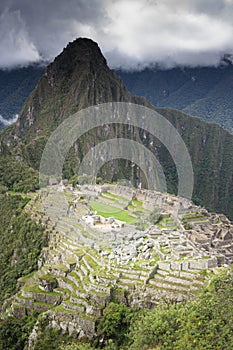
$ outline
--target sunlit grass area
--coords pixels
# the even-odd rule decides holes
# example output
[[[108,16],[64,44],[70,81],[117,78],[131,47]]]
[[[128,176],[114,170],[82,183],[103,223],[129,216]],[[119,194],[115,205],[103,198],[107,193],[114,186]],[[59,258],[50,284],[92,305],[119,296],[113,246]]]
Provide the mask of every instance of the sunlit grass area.
[[[106,218],[113,217],[118,220],[128,223],[133,223],[137,220],[135,218],[130,215],[129,214],[126,210],[120,210],[119,208],[95,201],[90,201],[90,204],[93,211],[97,212],[97,214],[102,216]]]

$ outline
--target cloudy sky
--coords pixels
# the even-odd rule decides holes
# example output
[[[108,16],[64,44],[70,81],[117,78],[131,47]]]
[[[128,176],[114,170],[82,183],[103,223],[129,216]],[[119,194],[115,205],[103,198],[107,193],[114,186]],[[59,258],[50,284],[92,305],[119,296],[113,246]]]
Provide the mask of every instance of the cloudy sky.
[[[120,67],[128,68],[143,67],[156,62],[164,66],[183,65],[216,65],[224,53],[233,53],[233,0],[37,0],[1,0],[0,5],[0,67],[12,67],[18,65],[23,65],[43,59],[51,60],[71,41],[78,37],[88,37],[98,42],[111,67]]]

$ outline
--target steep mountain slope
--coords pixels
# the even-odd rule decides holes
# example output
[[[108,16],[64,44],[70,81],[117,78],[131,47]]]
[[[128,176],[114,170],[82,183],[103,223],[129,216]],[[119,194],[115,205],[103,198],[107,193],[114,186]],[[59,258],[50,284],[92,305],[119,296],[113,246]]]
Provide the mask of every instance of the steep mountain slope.
[[[109,69],[103,56],[97,44],[88,39],[77,39],[64,50],[47,69],[35,90],[31,93],[22,110],[16,124],[4,130],[1,135],[3,140],[20,159],[22,159],[35,168],[39,167],[41,155],[49,135],[63,120],[75,112],[83,108],[100,103],[114,101],[132,102],[154,108],[149,102],[142,98],[133,97],[113,71]],[[194,200],[212,210],[223,212],[233,218],[233,156],[232,152],[233,144],[233,137],[228,133],[216,125],[206,123],[196,118],[192,118],[176,110],[168,109],[158,109],[158,112],[173,123],[185,141],[192,159],[195,177]],[[93,130],[79,140],[70,151],[65,168],[65,177],[72,177],[77,171],[77,165],[90,148],[110,137],[131,138],[146,145],[158,158],[164,170],[168,184],[168,191],[175,193],[177,189],[177,175],[175,165],[165,147],[149,133],[132,128],[130,135],[127,128],[122,125],[113,125],[107,136],[103,128]],[[106,180],[121,178],[129,178],[134,184],[137,177],[145,184],[145,179],[140,169],[132,166],[131,162],[123,160],[115,160],[102,168],[100,175]]]
[[[208,121],[215,122],[231,132],[233,131],[233,97],[232,93],[233,81],[233,64],[225,58],[219,67],[185,68],[181,68],[177,67],[172,69],[166,70],[148,68],[142,71],[134,72],[117,71],[117,73],[123,80],[130,92],[133,94],[146,97],[150,102],[159,107],[167,107],[179,109],[191,115],[196,116]]]
[[[219,67],[178,68],[164,70],[148,68],[142,71],[128,72],[119,70],[115,72],[122,78],[131,93],[138,96],[144,96],[153,104],[159,107],[167,107],[179,109],[189,114],[211,122],[215,122],[231,132],[233,129],[233,124],[232,113],[233,109],[232,86],[232,79],[233,73],[232,62],[225,58]],[[32,90],[44,72],[44,68],[39,66],[29,66],[31,67],[20,68],[9,71],[7,70],[0,70],[0,115],[7,119],[10,118],[19,112],[28,95]],[[8,124],[0,121],[0,128],[4,127]]]
[[[0,115],[7,120],[5,121],[0,119],[0,128],[7,126],[7,121],[19,113],[25,101],[29,94],[34,88],[40,78],[44,72],[45,68],[37,65],[33,65],[28,67],[9,70],[0,70]]]
[[[37,261],[41,252],[42,247],[46,244],[47,240],[46,235],[43,234],[43,228],[31,220],[30,216],[24,212],[24,207],[30,200],[32,196],[23,195],[19,193],[1,193],[0,196],[1,209],[0,218],[0,239],[1,249],[0,264],[1,268],[0,295],[0,305],[2,305],[3,301],[16,292],[17,286],[17,279],[34,271],[37,267]]]
[[[78,39],[74,42],[69,44],[64,50],[47,69],[40,81],[37,87],[31,94],[27,100],[20,114],[19,120],[14,131],[20,139],[27,138],[27,142],[37,136],[48,134],[62,122],[66,118],[78,110],[85,108],[89,106],[111,101],[133,101],[135,100],[127,90],[120,79],[116,75],[113,71],[108,68],[105,58],[103,57],[97,44],[88,39]]]

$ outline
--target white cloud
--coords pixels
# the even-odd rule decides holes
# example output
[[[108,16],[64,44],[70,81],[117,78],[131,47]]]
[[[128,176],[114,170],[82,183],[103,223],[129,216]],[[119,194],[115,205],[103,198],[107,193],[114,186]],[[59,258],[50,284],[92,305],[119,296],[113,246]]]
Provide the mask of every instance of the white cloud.
[[[135,67],[139,64],[143,66],[157,62],[166,66],[171,66],[175,64],[190,65],[217,65],[223,53],[233,53],[233,0],[107,0],[52,0],[48,1],[44,0],[36,2],[29,0],[2,0],[0,6],[3,12],[0,18],[0,29],[2,34],[0,38],[0,47],[1,53],[0,66],[7,62],[9,66],[18,63],[28,62],[39,59],[39,53],[46,58],[51,58],[57,55],[68,42],[80,36],[90,37],[99,43],[111,66]]]
[[[204,10],[196,12],[196,8],[191,11],[191,3],[187,1],[185,6],[178,6],[182,1],[165,1],[157,4],[153,2],[145,2],[137,0],[133,2],[129,1],[118,0],[114,5],[109,7],[109,14],[112,19],[109,30],[113,39],[112,41],[115,45],[114,50],[121,55],[128,55],[127,65],[129,60],[131,65],[139,63],[149,64],[155,61],[166,64],[186,64],[195,65],[198,63],[204,65],[213,64],[217,64],[221,55],[227,51],[232,51],[233,47],[232,39],[233,35],[233,23],[225,21],[221,17],[208,14]],[[124,61],[120,59],[119,63],[124,65]]]
[[[10,12],[6,8],[2,14],[1,13],[0,20],[0,67],[6,68],[11,67],[17,65],[23,65],[40,60],[40,56],[34,44],[30,39],[26,29],[26,25],[22,19],[19,10]]]
[[[0,124],[3,124],[4,127],[8,126],[15,122],[16,122],[17,118],[18,120],[18,115],[16,115],[12,118],[10,119],[6,119],[0,115]]]

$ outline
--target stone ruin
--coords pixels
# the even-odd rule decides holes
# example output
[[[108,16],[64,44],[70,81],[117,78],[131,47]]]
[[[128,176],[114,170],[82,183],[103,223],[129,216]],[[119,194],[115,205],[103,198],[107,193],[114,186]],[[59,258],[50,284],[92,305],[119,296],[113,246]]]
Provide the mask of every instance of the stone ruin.
[[[63,185],[50,187],[51,193],[39,192],[25,208],[35,221],[43,225],[49,237],[49,246],[43,249],[42,254],[38,262],[38,270],[30,278],[18,280],[19,290],[7,312],[23,318],[31,309],[41,312],[48,317],[51,326],[71,333],[75,332],[78,338],[84,336],[92,338],[95,333],[96,319],[102,315],[102,310],[113,297],[131,306],[136,305],[143,307],[155,307],[161,299],[181,301],[195,296],[210,271],[218,273],[220,266],[233,262],[233,226],[225,216],[208,212],[185,199],[166,194],[121,186],[78,186],[74,189]],[[123,223],[111,217],[105,218],[93,212],[90,206],[90,200],[98,200],[104,204],[116,206],[118,209],[128,211],[136,219],[142,215],[147,215],[155,208],[162,210],[161,220],[157,223],[148,225],[140,231],[135,224]],[[67,206],[64,202],[64,194],[73,210],[68,215]]]
[[[185,259],[209,259],[209,264],[203,263],[202,266],[219,266],[223,264],[231,264],[233,261],[233,226],[225,216],[221,214],[210,213],[205,209],[195,205],[190,201],[186,199],[172,195],[164,194],[154,191],[150,191],[122,186],[95,186],[85,185],[78,189],[90,199],[100,199],[102,193],[110,191],[116,195],[126,198],[129,202],[134,199],[143,202],[143,209],[150,210],[157,208],[162,208],[163,214],[170,216],[176,225],[176,229],[167,227],[163,228],[156,226],[152,226],[144,232],[148,239],[152,239],[154,243],[154,249],[161,259],[170,260]],[[125,225],[124,235],[122,239],[124,251],[132,237],[131,231],[126,227],[131,225]],[[95,216],[86,217],[87,223],[96,220]],[[135,246],[131,244],[132,255],[135,255]],[[185,216],[188,216],[187,223],[189,228],[185,228]],[[147,259],[150,259],[151,255],[147,254]],[[146,250],[146,243],[144,249]]]
[[[98,228],[103,228],[102,226],[108,227],[113,229],[116,228],[123,228],[125,224],[122,222],[112,217],[107,218],[103,218],[105,217],[98,215],[95,214],[91,215],[86,215],[82,217],[82,219],[86,224],[94,226],[98,225],[100,227]]]

